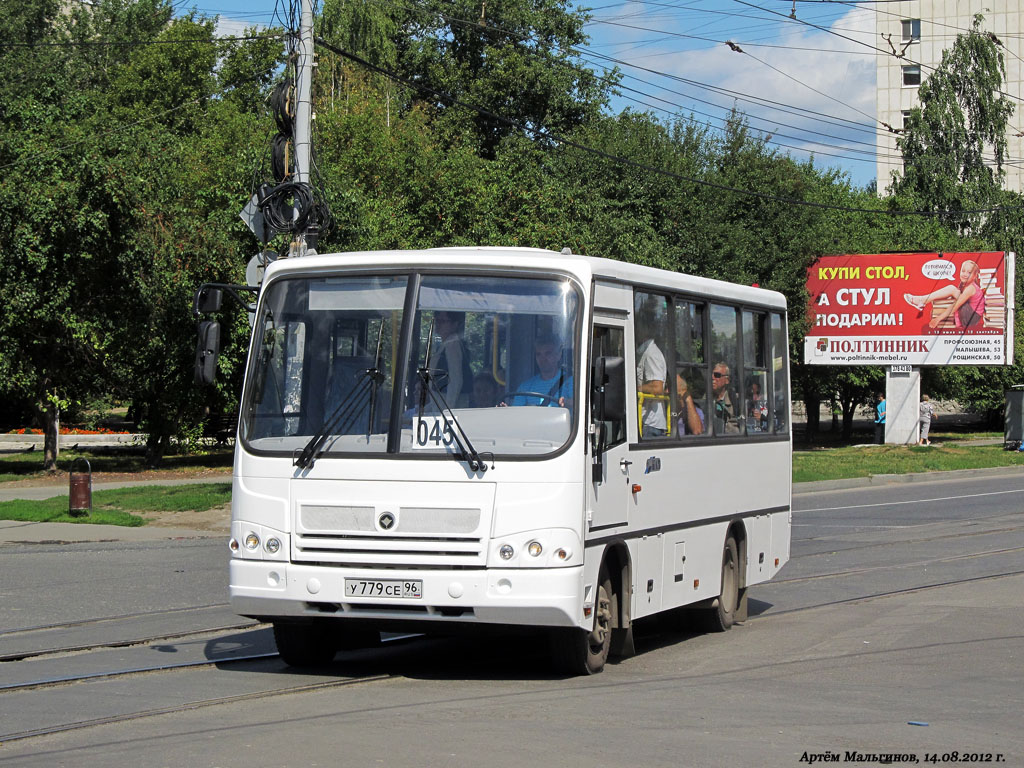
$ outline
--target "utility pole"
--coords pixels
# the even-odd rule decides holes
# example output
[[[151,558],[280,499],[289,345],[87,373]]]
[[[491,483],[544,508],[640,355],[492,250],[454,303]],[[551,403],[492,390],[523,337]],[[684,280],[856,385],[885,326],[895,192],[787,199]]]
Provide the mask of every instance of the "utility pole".
[[[295,155],[295,173],[294,182],[311,186],[311,176],[312,108],[311,99],[314,64],[313,23],[313,0],[301,0],[298,52],[296,67],[296,100],[293,139]],[[307,254],[307,233],[299,232],[292,244],[292,256],[302,256]],[[315,246],[318,233],[315,229],[310,234],[310,247]],[[300,215],[297,203],[295,213],[296,218]]]

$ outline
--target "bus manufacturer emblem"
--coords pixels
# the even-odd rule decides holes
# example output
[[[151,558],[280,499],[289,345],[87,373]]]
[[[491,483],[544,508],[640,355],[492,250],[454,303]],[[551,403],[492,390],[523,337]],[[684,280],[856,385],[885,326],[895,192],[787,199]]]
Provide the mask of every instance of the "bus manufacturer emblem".
[[[382,530],[389,530],[395,526],[396,522],[395,516],[389,512],[383,512],[378,519],[378,524]]]

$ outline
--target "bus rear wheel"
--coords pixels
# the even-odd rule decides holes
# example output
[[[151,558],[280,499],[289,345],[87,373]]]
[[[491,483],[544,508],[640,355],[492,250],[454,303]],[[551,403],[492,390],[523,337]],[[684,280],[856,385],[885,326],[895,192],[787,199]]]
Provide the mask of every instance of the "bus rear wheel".
[[[295,622],[273,622],[273,632],[279,655],[290,666],[302,668],[322,666],[332,661],[338,649],[337,641],[329,628],[318,622],[299,623]]]
[[[551,652],[556,669],[561,672],[574,675],[587,675],[596,674],[602,671],[607,661],[610,649],[615,597],[610,579],[603,568],[599,580],[595,606],[595,617],[593,629],[589,631],[576,628],[555,630],[551,635]]]
[[[721,585],[720,593],[715,605],[705,611],[704,620],[705,628],[710,631],[720,632],[725,631],[732,627],[736,619],[736,613],[739,602],[739,568],[738,547],[733,536],[729,534],[724,546],[722,562]]]

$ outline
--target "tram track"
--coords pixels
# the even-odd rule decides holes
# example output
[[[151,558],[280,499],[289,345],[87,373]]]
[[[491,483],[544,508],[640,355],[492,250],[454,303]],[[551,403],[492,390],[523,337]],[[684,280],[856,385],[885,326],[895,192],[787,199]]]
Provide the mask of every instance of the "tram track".
[[[788,578],[773,579],[770,583],[775,586],[826,579],[839,578],[855,575],[934,565],[976,558],[994,556],[1020,552],[1024,552],[1024,546],[961,554],[952,556],[905,562],[893,565],[882,565],[847,569],[839,571]]]
[[[235,624],[211,627],[200,630],[175,633],[162,633],[145,637],[139,637],[123,640],[116,640],[100,643],[58,646],[29,651],[23,651],[0,654],[0,663],[9,662],[23,661],[40,657],[91,651],[105,649],[123,648],[146,644],[159,641],[174,640],[181,640],[189,637],[220,632],[238,630],[247,630],[257,628],[262,625],[251,622],[246,624]]]
[[[190,607],[136,612],[12,629],[0,632],[0,668],[5,663],[106,648],[123,648],[157,641],[180,640],[199,634],[232,631],[243,631],[259,625],[254,620],[236,616],[230,610],[229,603],[216,603]]]
[[[276,651],[242,656],[234,656],[229,658],[187,662],[183,662],[128,668],[112,671],[62,676],[16,683],[0,684],[0,693],[18,690],[35,690],[87,681],[127,677],[133,675],[194,668],[209,667],[278,657]]]
[[[377,683],[404,677],[402,670],[410,661],[402,656],[389,657],[371,649],[320,670],[321,675],[335,675],[335,679],[310,679],[285,669],[264,643],[265,635],[258,636],[258,642],[237,649],[239,655],[148,664],[116,664],[116,653],[106,656],[109,669],[62,674],[59,668],[61,654],[99,655],[117,648],[193,638],[196,652],[205,635],[214,646],[221,632],[228,643],[233,633],[263,630],[265,626],[254,623],[237,626],[213,626],[190,631],[153,633],[148,637],[49,647],[16,658],[4,653],[0,657],[14,667],[22,663],[40,665],[30,679],[0,683],[0,702],[20,706],[26,701],[48,714],[50,720],[11,722],[12,733],[0,734],[0,744],[222,705]],[[913,561],[896,559],[884,564],[845,568],[836,563],[827,572],[776,579],[753,588],[751,598],[757,598],[759,588],[787,590],[781,594],[799,596],[793,600],[768,596],[781,608],[749,617],[758,622],[830,607],[865,602],[1024,575],[1018,556],[1015,562],[991,562],[998,572],[979,574],[979,568],[954,578],[930,581],[945,564],[1020,554],[1024,545],[985,549],[977,536],[1019,534],[1021,528],[1002,525],[997,529],[942,533],[919,526],[908,526],[906,538],[854,543],[852,549],[891,552],[894,546],[910,548],[954,540],[974,544],[974,551],[928,557],[926,549]],[[0,641],[43,637],[52,632],[107,626],[117,631],[119,622],[177,617],[229,608],[224,602],[193,607],[148,611],[0,631]],[[92,717],[71,705],[55,704],[69,696],[68,691],[78,691],[77,697],[107,702],[107,712],[94,711]],[[821,561],[822,551],[794,555],[790,563],[802,563],[805,568]],[[828,536],[794,540],[798,553],[801,546],[828,541]],[[915,568],[922,569],[920,574],[885,579],[886,573],[894,574]],[[138,698],[117,699],[125,690],[150,692]],[[821,584],[827,592],[803,592],[800,587]],[[433,656],[413,653],[412,663],[420,665]],[[879,590],[879,577],[902,586]],[[260,690],[240,690],[251,685],[255,673]],[[413,640],[421,637],[405,635],[385,640]],[[169,689],[184,700],[170,702]],[[827,585],[849,579],[842,588]],[[798,604],[809,596],[809,604]],[[833,539],[838,546],[847,542]]]
[[[363,683],[390,679],[394,675],[386,674],[375,674],[341,680],[323,681],[254,692],[199,700],[158,708],[153,708],[137,712],[116,714],[5,734],[0,734],[0,745],[6,743],[76,730],[195,710],[207,707],[268,698],[276,696],[317,691],[334,688],[341,688]]]
[[[228,608],[230,603],[224,602],[210,604],[137,612],[69,621],[10,629],[0,630],[0,639],[14,635],[41,631],[67,629],[144,617],[152,617],[198,611],[215,608]]]
[[[1024,575],[1024,569],[981,576],[957,579],[863,595],[788,609],[783,609],[765,614],[750,616],[748,620],[760,620],[818,609],[891,597],[900,595],[920,593],[935,589]]]
[[[339,679],[286,685],[251,692],[204,698],[161,707],[153,707],[135,711],[81,719],[8,733],[0,734],[0,744],[9,743],[61,733],[206,708],[289,695],[322,691],[391,680],[402,675],[398,673],[378,672]],[[85,675],[39,682],[35,685],[0,686],[0,694],[29,689],[54,689],[69,684],[127,677],[150,673],[183,671],[189,669],[239,664],[249,662],[265,662],[277,658],[277,653],[264,653],[194,663],[168,664],[146,668],[128,669],[97,675]],[[783,610],[760,616],[752,616],[750,620],[760,621],[848,603],[870,601],[904,594],[917,593],[958,585],[1023,575],[1024,570],[1014,570],[986,576],[951,580],[909,588],[892,590]],[[418,639],[420,635],[404,635],[386,639],[385,643]]]
[[[1005,527],[963,532],[959,532],[916,538],[909,540],[903,539],[877,542],[832,548],[827,551],[807,553],[799,557],[805,558],[826,556],[838,552],[846,553],[885,546],[889,547],[906,545],[907,543],[920,544],[963,539],[1019,532],[1024,525],[1013,525]],[[793,539],[793,543],[803,545],[834,541],[827,536],[814,536]],[[930,523],[918,527],[926,525],[941,525],[941,523]],[[906,526],[901,530],[909,530]]]
[[[198,709],[213,706],[348,686],[356,684],[391,679],[397,675],[387,673],[364,674],[340,679],[280,686],[252,692],[199,699],[166,706],[78,720],[9,733],[0,733],[0,744],[75,730]],[[36,691],[46,692],[81,683],[112,681],[165,672],[181,672],[205,668],[221,668],[253,662],[267,662],[280,657],[275,651],[222,658],[141,666],[88,674],[66,675],[17,683],[0,685],[0,695]],[[382,637],[381,645],[392,645],[421,638],[421,635],[399,634]]]

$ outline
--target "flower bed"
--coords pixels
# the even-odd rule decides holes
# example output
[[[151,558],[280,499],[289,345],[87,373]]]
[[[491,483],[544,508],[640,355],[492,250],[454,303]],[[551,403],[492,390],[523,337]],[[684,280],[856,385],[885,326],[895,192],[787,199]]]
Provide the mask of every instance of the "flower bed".
[[[110,430],[105,428],[91,429],[72,427],[61,427],[59,431],[60,435],[125,435],[132,434],[127,432]],[[6,434],[21,435],[43,435],[43,430],[36,428],[21,428],[16,430],[11,430]]]

